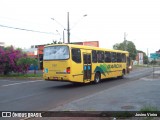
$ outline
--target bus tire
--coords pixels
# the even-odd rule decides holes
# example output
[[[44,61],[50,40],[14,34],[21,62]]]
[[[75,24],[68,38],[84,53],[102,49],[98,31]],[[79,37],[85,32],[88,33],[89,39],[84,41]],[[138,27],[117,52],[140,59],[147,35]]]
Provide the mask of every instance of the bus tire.
[[[97,84],[100,82],[101,78],[100,74],[101,73],[97,72],[96,71],[94,79],[94,83]]]
[[[123,79],[125,74],[125,70],[122,70],[122,75],[118,77],[121,79]]]

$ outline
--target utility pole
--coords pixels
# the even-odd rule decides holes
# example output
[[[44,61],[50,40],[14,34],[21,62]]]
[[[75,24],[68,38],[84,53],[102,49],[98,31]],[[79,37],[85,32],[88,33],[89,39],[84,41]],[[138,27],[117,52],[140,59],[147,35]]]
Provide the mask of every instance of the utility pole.
[[[67,14],[67,29],[68,41],[68,45],[70,42],[70,33],[69,20],[69,11]]]
[[[65,38],[64,34],[64,30],[65,30],[64,28],[63,33],[63,43],[65,43],[65,39],[64,38]]]
[[[126,32],[124,32],[124,42],[126,39]]]
[[[38,70],[40,70],[40,59],[39,52],[40,54],[39,50],[39,46],[37,46],[37,53],[38,57],[37,55],[38,59],[37,57],[38,61]]]
[[[70,43],[70,26],[69,21],[70,23],[69,18],[69,12],[67,12],[67,29],[65,29],[65,27],[53,18],[50,18],[59,24],[60,26],[64,28],[63,31],[63,43],[65,43],[64,34],[64,30],[67,30],[67,33],[68,43]],[[88,15],[86,14],[84,15],[82,16],[85,17]]]
[[[126,36],[127,36],[126,32],[124,32],[124,49],[126,52]]]
[[[148,47],[147,50],[147,68],[148,66],[148,61],[149,63],[148,54]]]

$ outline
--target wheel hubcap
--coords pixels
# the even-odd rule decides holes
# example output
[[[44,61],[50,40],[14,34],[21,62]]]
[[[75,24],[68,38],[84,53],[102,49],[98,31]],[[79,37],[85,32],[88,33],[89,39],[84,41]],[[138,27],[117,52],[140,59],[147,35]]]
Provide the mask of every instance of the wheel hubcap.
[[[99,76],[97,74],[96,79],[97,84],[99,81]]]

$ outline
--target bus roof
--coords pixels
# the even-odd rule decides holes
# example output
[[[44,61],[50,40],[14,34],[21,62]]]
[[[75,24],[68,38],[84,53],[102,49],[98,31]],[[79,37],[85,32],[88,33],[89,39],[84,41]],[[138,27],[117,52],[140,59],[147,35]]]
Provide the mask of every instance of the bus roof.
[[[44,47],[57,46],[64,46],[65,45],[70,47],[79,48],[86,49],[95,50],[99,50],[108,51],[115,52],[126,53],[130,53],[128,51],[118,50],[110,49],[97,47],[91,46],[80,45],[74,44],[50,44],[52,45],[48,45]]]

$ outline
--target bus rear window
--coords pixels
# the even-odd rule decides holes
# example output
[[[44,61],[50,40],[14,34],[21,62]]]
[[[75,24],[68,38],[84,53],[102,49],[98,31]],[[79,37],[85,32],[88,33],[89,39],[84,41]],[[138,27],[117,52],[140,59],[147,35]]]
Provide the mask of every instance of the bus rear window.
[[[46,47],[44,48],[44,52],[43,59],[46,60],[59,60],[68,59],[69,57],[69,50],[68,46],[49,46],[51,47]]]

